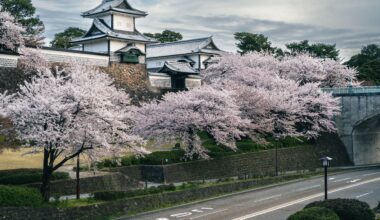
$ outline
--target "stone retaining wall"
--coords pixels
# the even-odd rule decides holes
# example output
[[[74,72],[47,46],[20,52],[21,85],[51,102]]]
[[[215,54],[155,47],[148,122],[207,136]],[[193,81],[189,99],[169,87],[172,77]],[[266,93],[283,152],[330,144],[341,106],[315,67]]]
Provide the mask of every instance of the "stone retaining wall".
[[[119,173],[115,173],[111,175],[109,175],[92,177],[84,178],[80,180],[80,185],[81,193],[91,193],[99,191],[126,191],[135,189],[143,187],[139,182],[131,178],[129,178]],[[55,181],[51,182],[51,195],[74,195],[76,192],[76,179],[60,181]],[[34,184],[28,184],[27,186],[39,189],[41,184],[39,182]]]
[[[271,176],[275,174],[276,154],[275,149],[266,151],[242,154],[224,157],[219,159],[208,160],[160,166],[136,166],[117,168],[115,170],[133,178],[143,181],[172,183],[192,181],[208,179],[216,179],[228,177],[245,176],[255,177],[260,176]],[[278,149],[277,155],[279,172],[283,173],[291,171],[306,170],[314,170],[320,167],[320,163],[319,158],[327,155],[333,158],[332,166],[345,166],[351,164],[344,147],[341,142],[337,139],[335,135],[328,135],[319,140],[312,146]]]

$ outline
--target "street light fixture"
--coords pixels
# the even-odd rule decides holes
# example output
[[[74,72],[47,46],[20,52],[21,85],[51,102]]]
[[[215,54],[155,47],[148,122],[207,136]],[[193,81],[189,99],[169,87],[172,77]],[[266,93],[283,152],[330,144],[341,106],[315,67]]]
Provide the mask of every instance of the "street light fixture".
[[[325,187],[325,200],[328,200],[328,183],[327,172],[328,168],[330,165],[330,161],[334,160],[333,159],[329,157],[325,156],[327,157],[323,157],[319,160],[322,162],[322,166],[324,167],[324,171]]]

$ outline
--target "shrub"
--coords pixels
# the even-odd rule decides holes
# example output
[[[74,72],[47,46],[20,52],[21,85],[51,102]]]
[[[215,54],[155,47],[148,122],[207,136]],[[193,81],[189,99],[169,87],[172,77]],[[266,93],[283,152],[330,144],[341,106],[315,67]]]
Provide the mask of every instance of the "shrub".
[[[141,164],[148,165],[153,165],[170,164],[183,162],[184,156],[185,156],[185,152],[182,150],[175,150],[171,151],[162,151],[154,152],[144,157],[139,159]]]
[[[336,213],[329,209],[321,207],[311,207],[313,208],[308,208],[298,212],[292,215],[287,219],[289,220],[340,220],[340,219]]]
[[[152,194],[156,194],[161,193],[168,191],[172,191],[176,190],[176,187],[172,184],[168,185],[163,185],[156,187],[151,187],[147,189],[143,189],[131,191],[108,191],[98,192],[94,193],[94,198],[98,200],[109,201],[121,199],[130,197],[134,197]]]
[[[7,185],[19,185],[33,183],[41,182],[42,180],[42,171],[40,170],[31,169],[31,170],[22,169],[22,170],[9,171],[5,171],[1,172],[0,180],[0,184]],[[54,172],[51,178],[52,181],[57,180],[65,180],[69,179],[69,174],[64,172]]]
[[[332,210],[338,215],[340,219],[349,220],[373,220],[375,219],[375,215],[373,211],[372,211],[367,203],[352,199],[333,199],[335,200],[330,200],[324,201],[314,202],[306,206],[305,208],[318,207],[324,207]]]
[[[42,196],[38,190],[30,188],[22,187],[10,186],[6,186],[0,185],[0,206],[5,207],[21,207],[26,206],[37,207],[42,206],[43,202]]]

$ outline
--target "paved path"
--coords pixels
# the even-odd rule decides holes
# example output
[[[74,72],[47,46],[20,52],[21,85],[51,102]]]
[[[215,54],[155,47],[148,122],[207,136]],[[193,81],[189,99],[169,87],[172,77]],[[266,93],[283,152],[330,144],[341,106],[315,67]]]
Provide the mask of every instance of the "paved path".
[[[304,181],[261,190],[255,190],[224,197],[192,205],[187,205],[176,208],[164,210],[128,218],[119,218],[123,220],[129,219],[144,220],[236,220],[244,220],[248,219],[259,220],[285,220],[287,217],[301,209],[307,204],[313,201],[323,200],[323,178],[314,178],[309,180]],[[373,170],[355,171],[339,174],[332,175],[329,179],[330,191],[329,198],[355,198],[367,202],[374,208],[380,199],[380,169],[371,169]]]

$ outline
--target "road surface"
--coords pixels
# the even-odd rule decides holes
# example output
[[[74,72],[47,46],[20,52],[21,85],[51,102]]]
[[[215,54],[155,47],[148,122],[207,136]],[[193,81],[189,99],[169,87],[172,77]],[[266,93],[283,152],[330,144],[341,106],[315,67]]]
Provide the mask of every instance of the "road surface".
[[[306,205],[313,201],[323,200],[324,196],[323,192],[324,182],[323,177],[319,177],[299,182],[293,183],[261,190],[254,190],[236,194],[195,204],[173,208],[127,218],[127,217],[118,219],[121,220],[131,219],[142,220],[237,220],[245,220],[249,219],[256,220],[284,220],[292,214],[300,210]],[[380,198],[380,169],[373,169],[369,170],[354,171],[338,174],[331,175],[329,178],[329,198],[355,198],[369,203],[371,207],[376,207]]]

